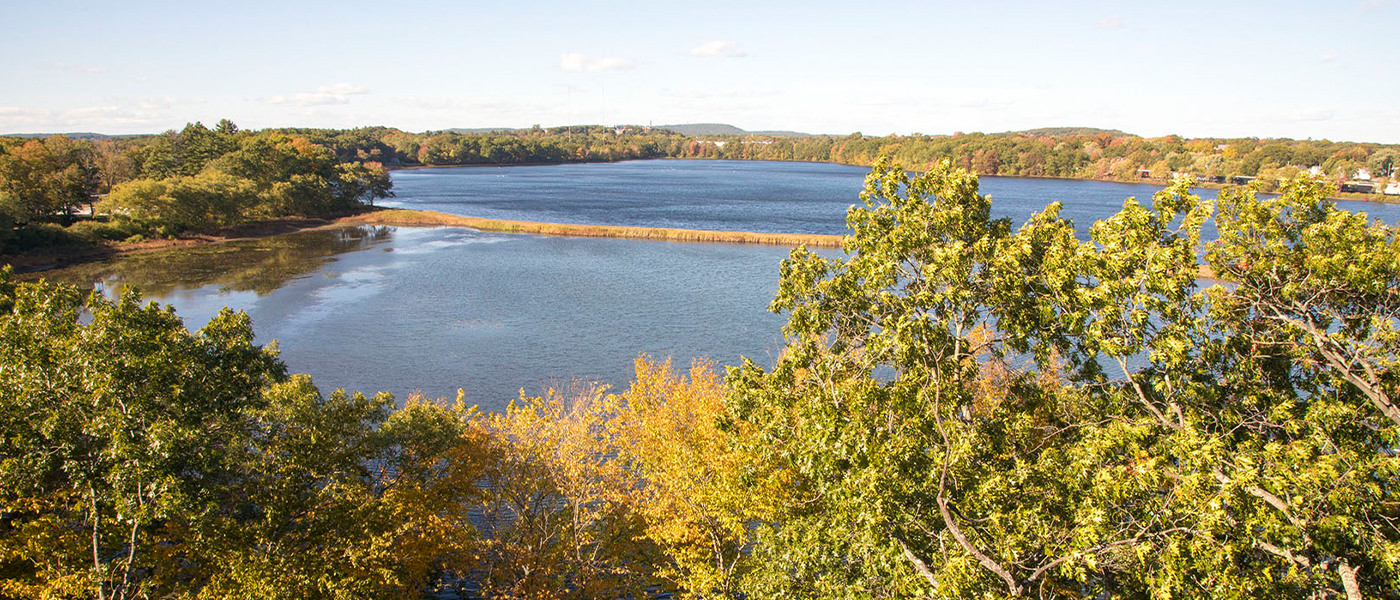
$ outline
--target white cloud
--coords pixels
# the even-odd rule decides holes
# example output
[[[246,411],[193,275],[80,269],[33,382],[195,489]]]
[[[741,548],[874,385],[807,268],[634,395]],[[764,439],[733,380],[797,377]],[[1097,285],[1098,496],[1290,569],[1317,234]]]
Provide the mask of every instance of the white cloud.
[[[1379,8],[1389,4],[1392,0],[1363,0],[1358,7],[1359,10],[1370,10]]]
[[[749,56],[747,52],[742,46],[735,42],[724,40],[717,40],[704,43],[690,50],[689,54],[694,57],[705,58],[713,58],[717,57],[730,58],[737,58]]]
[[[170,98],[159,98],[146,100],[118,99],[112,104],[61,109],[43,109],[9,106],[0,106],[0,131],[25,132],[95,131],[109,133],[155,132],[185,121],[185,115],[174,115],[168,109],[175,105],[192,104],[202,104],[203,100],[194,100]]]
[[[1095,27],[1099,29],[1110,29],[1119,28],[1123,26],[1122,20],[1118,15],[1114,15],[1095,21]]]
[[[306,107],[345,104],[350,103],[349,96],[368,94],[369,90],[365,87],[347,83],[339,83],[331,85],[323,85],[313,92],[303,92],[291,95],[276,95],[266,98],[265,101],[272,104],[291,105]]]
[[[360,95],[369,93],[369,89],[362,86],[346,83],[339,83],[327,86],[321,86],[316,92],[321,93],[343,95]]]
[[[579,72],[590,72],[610,70],[626,70],[635,67],[636,63],[630,60],[614,57],[591,58],[581,53],[572,52],[561,55],[560,66],[564,71]]]
[[[266,98],[267,103],[282,105],[293,105],[307,107],[340,104],[348,104],[349,99],[342,95],[308,92],[291,95],[276,95]]]
[[[1336,115],[1336,111],[1323,109],[1316,109],[1312,110],[1300,110],[1289,112],[1283,116],[1283,121],[1300,122],[1328,121],[1333,119]]]
[[[1333,53],[1329,54],[1323,56],[1321,60],[1324,62],[1333,62],[1341,58],[1340,54]]]
[[[0,117],[30,117],[47,115],[47,111],[40,109],[35,109],[13,106],[0,106]]]
[[[695,100],[708,99],[766,98],[778,96],[779,92],[775,90],[745,89],[730,90],[702,89],[690,89],[676,90],[664,89],[661,94],[672,97]]]
[[[474,126],[482,124],[486,126],[502,126],[505,120],[534,118],[553,107],[537,101],[517,98],[461,98],[406,96],[392,99],[396,105],[415,107],[418,112],[439,115],[450,124],[441,126]]]
[[[151,127],[160,121],[159,116],[149,112],[116,105],[101,105],[54,111],[34,111],[11,118],[0,119],[0,123],[8,123],[10,127],[28,124],[30,129],[53,131],[89,130],[94,131]]]
[[[38,68],[47,70],[69,72],[88,74],[100,74],[105,73],[105,69],[96,66],[86,65],[75,65],[60,63],[49,62],[37,65]]]
[[[145,110],[159,110],[181,105],[193,105],[206,103],[206,99],[180,98],[168,96],[158,97],[147,98],[138,102],[138,107]]]

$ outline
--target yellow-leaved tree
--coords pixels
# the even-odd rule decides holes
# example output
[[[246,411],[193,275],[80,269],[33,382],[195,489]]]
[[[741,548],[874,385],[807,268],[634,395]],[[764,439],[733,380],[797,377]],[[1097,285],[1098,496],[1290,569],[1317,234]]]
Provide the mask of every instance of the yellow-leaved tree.
[[[552,389],[537,398],[523,395],[502,414],[492,414],[487,420],[491,443],[497,446],[482,483],[485,500],[481,506],[482,542],[474,578],[485,597],[536,598],[590,598],[638,595],[649,582],[650,548],[643,538],[641,522],[631,509],[633,491],[619,461],[614,460],[606,436],[605,388],[594,387],[563,394]]]
[[[786,482],[778,472],[763,469],[753,455],[736,443],[748,426],[727,420],[725,405],[726,389],[710,362],[696,361],[687,375],[674,372],[670,360],[656,362],[642,356],[636,360],[636,377],[627,392],[609,398],[612,416],[607,425],[618,456],[634,479],[636,509],[646,524],[646,536],[663,550],[666,559],[658,563],[656,575],[674,584],[683,597],[732,597],[737,595],[737,585],[753,529],[749,523],[769,512],[770,500],[779,498]]]

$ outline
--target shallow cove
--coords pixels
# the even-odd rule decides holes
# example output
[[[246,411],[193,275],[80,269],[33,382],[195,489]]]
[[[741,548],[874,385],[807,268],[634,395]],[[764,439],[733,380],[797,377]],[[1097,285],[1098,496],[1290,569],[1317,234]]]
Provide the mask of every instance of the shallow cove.
[[[226,305],[250,313],[260,342],[276,340],[291,371],[309,373],[323,390],[339,387],[369,392],[390,390],[401,401],[420,388],[427,397],[453,397],[459,387],[465,390],[467,403],[499,411],[523,388],[533,395],[547,386],[567,387],[573,380],[594,380],[625,387],[639,352],[662,358],[672,356],[684,367],[695,357],[709,357],[722,364],[738,364],[741,354],[768,365],[779,347],[782,318],[764,310],[776,290],[777,266],[790,250],[784,247],[549,237],[490,233],[454,228],[359,227],[305,232],[198,248],[140,255],[47,273],[48,278],[111,289],[135,284],[148,296],[173,305],[193,330]]]

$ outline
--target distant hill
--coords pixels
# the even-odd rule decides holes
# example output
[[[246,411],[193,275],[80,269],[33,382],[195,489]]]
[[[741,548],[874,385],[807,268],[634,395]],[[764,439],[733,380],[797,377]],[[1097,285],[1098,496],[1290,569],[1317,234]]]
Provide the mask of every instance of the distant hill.
[[[449,133],[468,134],[506,133],[521,131],[522,129],[506,127],[488,127],[486,128],[452,128],[441,131]]]
[[[1045,127],[1020,131],[1004,132],[1007,134],[1019,134],[1031,136],[1060,137],[1080,135],[1096,135],[1102,133],[1106,133],[1113,137],[1119,137],[1132,135],[1120,130],[1112,129],[1104,129],[1089,127]]]
[[[110,135],[92,132],[71,132],[58,134],[52,133],[16,133],[0,134],[0,136],[8,137],[29,138],[46,138],[55,135],[62,135],[75,140],[102,141],[118,138],[123,138],[138,137],[145,134],[117,135]]]
[[[667,129],[686,136],[720,135],[761,135],[777,137],[811,137],[813,134],[790,131],[774,130],[748,131],[732,125],[715,123],[700,123],[696,124],[677,124],[656,126],[656,128]]]
[[[717,135],[745,135],[745,131],[732,125],[715,123],[700,123],[696,124],[681,124],[661,125],[656,127],[662,129],[667,129],[686,136]]]

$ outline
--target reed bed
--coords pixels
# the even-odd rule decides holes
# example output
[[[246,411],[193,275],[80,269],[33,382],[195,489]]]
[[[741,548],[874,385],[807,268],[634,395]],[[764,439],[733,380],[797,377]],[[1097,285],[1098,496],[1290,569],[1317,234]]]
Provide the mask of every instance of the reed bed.
[[[532,222],[468,217],[437,212],[403,209],[387,209],[355,216],[354,221],[377,225],[391,225],[421,227],[430,226],[464,227],[483,231],[573,237],[616,238],[664,241],[799,246],[837,248],[841,245],[842,236],[833,235],[772,233],[619,226],[588,225]]]

